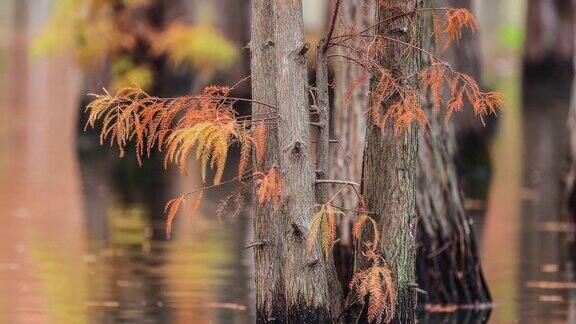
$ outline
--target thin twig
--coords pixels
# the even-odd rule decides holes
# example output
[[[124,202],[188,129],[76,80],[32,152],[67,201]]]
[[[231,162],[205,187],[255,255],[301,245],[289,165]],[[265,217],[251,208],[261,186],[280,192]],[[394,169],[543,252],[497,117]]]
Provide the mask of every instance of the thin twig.
[[[315,184],[338,184],[347,185],[355,187],[360,187],[360,184],[351,181],[341,180],[330,179],[327,179],[323,180],[317,180],[316,179]]]

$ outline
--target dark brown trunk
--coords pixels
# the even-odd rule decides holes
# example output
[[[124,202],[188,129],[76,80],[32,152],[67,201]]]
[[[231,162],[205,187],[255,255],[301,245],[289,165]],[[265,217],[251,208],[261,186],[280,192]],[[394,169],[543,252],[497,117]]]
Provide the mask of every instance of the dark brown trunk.
[[[418,187],[416,208],[419,216],[418,237],[419,247],[417,255],[417,269],[419,287],[428,292],[425,301],[430,304],[449,305],[468,305],[483,306],[491,301],[487,286],[481,268],[478,250],[470,220],[463,206],[462,196],[454,166],[452,149],[454,140],[454,132],[450,130],[450,124],[446,124],[432,110],[432,104],[428,94],[424,109],[429,119],[429,129],[421,129],[419,147]],[[433,52],[435,46],[432,39],[426,38],[423,45]],[[425,21],[426,30],[432,31],[432,19],[428,15]],[[429,59],[424,56],[424,64],[430,64]]]
[[[256,317],[258,323],[279,322],[285,322],[286,308],[284,293],[283,260],[282,255],[285,233],[280,213],[269,203],[261,204],[255,200],[253,226],[255,243],[262,243],[254,248],[256,292]],[[277,71],[274,46],[274,25],[272,19],[272,3],[266,0],[253,0],[252,6],[251,48],[252,92],[252,98],[257,101],[263,102],[273,105],[277,104],[275,86]],[[277,131],[268,131],[266,141],[266,151],[263,166],[255,165],[257,171],[264,172],[279,164],[278,138]],[[270,107],[254,104],[252,108],[254,116],[274,112]]]
[[[308,80],[305,54],[307,49],[304,39],[302,5],[300,0],[287,1],[272,1],[273,14],[271,16],[274,26],[277,72],[276,84],[278,113],[279,118],[278,129],[280,168],[285,181],[284,204],[281,209],[283,225],[282,229],[287,241],[282,252],[284,262],[285,294],[287,306],[286,322],[293,323],[331,322],[329,295],[326,272],[326,265],[318,244],[309,255],[306,251],[306,229],[313,215],[315,177],[312,162],[312,153],[310,145],[309,126]]]
[[[430,111],[430,104],[427,110],[430,126],[430,130],[422,130],[420,135],[417,210],[420,220],[418,228],[418,281],[420,288],[428,292],[426,302],[432,304],[451,304],[462,305],[485,304],[491,301],[481,268],[478,250],[470,220],[463,207],[461,194],[449,144],[451,135],[445,128],[444,123]]]
[[[572,79],[572,60],[574,49],[574,12],[572,0],[558,0],[554,1],[538,0],[529,0],[526,20],[526,39],[524,51],[524,85],[527,91],[549,92],[551,96],[563,92],[569,92],[568,86]],[[549,86],[542,90],[542,84]]]
[[[416,249],[416,227],[418,218],[415,210],[418,133],[418,126],[414,124],[399,134],[395,134],[393,120],[389,120],[382,130],[373,121],[369,118],[366,136],[366,147],[363,168],[363,191],[369,211],[374,213],[381,231],[381,253],[391,270],[398,297],[395,323],[415,323],[416,294],[412,287],[416,281],[415,267]],[[407,50],[403,45],[389,42],[386,57],[380,57],[382,66],[393,73],[396,79],[416,75],[420,69],[420,52]],[[405,42],[415,42],[421,45],[422,31],[419,13],[407,19],[397,19],[378,28],[378,35],[393,35]],[[397,6],[407,11],[420,7],[420,1],[416,0],[402,1],[386,1],[386,6]],[[381,21],[394,14],[394,11],[386,10],[385,3],[379,2],[376,18]],[[358,268],[366,268],[365,260],[358,260]],[[378,80],[373,80],[371,87],[373,90]],[[388,109],[390,103],[384,103],[384,110]],[[409,30],[405,33],[393,31]],[[362,257],[357,251],[357,259]],[[406,87],[415,86],[407,83]]]
[[[450,124],[449,136],[453,139],[449,143],[453,148],[457,174],[461,180],[460,184],[467,197],[483,200],[487,199],[491,171],[490,156],[490,141],[497,125],[497,117],[493,115],[487,116],[484,120],[485,124],[476,116],[470,104],[466,103],[462,112],[453,115]],[[449,48],[442,56],[458,71],[470,75],[482,85],[480,38],[478,34],[467,28],[462,30],[462,36],[457,45]],[[439,6],[447,6],[472,10],[472,0],[443,0],[435,3]]]
[[[564,185],[563,204],[564,214],[568,216],[573,222],[576,222],[576,80],[572,81],[571,99],[568,114],[568,153],[567,166],[564,177]],[[576,70],[576,56],[573,61],[573,69]]]

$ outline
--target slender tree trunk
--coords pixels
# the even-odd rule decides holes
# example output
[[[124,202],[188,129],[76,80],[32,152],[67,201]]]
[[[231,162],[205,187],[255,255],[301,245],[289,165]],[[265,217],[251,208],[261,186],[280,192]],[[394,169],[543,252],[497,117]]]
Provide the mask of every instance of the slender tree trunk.
[[[542,93],[542,84],[549,85],[545,92],[550,92],[552,97],[555,94],[570,92],[568,86],[572,79],[572,60],[574,49],[574,12],[572,0],[558,0],[554,1],[544,0],[528,0],[526,31],[526,39],[524,51],[524,86],[529,93],[538,92]]]
[[[284,239],[284,229],[281,216],[270,203],[262,204],[255,200],[254,205],[254,217],[253,224],[255,243],[262,243],[254,248],[256,291],[256,317],[258,323],[283,322],[286,314],[284,293],[283,260],[281,253],[285,244]],[[273,105],[277,105],[275,84],[277,72],[274,45],[275,41],[274,26],[272,22],[272,3],[267,0],[253,0],[252,6],[251,48],[252,99]],[[263,166],[255,165],[257,171],[265,172],[279,164],[278,140],[277,131],[268,131],[266,141],[266,151]],[[270,107],[254,104],[252,108],[254,115],[265,114],[273,112]]]
[[[418,126],[414,124],[410,128],[399,134],[394,134],[394,121],[390,120],[382,130],[369,118],[366,136],[366,145],[363,168],[363,191],[369,211],[375,213],[381,232],[381,252],[392,272],[398,300],[395,323],[415,323],[416,296],[413,287],[416,281],[415,267],[416,249],[416,233],[417,217],[415,208],[418,135]],[[416,75],[420,69],[420,55],[418,51],[411,51],[396,43],[389,43],[386,56],[380,58],[382,66],[392,72],[396,79]],[[380,26],[377,31],[379,35],[393,35],[403,41],[421,43],[422,33],[419,13],[407,19],[397,19],[390,23]],[[398,1],[398,0],[378,3],[377,18],[381,22],[398,11],[385,10],[391,6],[397,6],[407,11],[420,7],[419,0]],[[373,80],[371,88],[374,88],[378,80]],[[384,110],[388,109],[390,103],[384,103]],[[407,88],[415,85],[405,84]],[[366,266],[359,262],[359,267]]]
[[[286,244],[283,249],[285,288],[287,311],[286,321],[290,323],[330,322],[329,290],[327,285],[326,266],[318,245],[309,256],[306,252],[306,229],[312,217],[315,199],[314,192],[314,184],[315,178],[312,163],[312,154],[310,146],[309,124],[308,80],[305,54],[307,49],[304,39],[302,5],[300,0],[272,1],[275,39],[277,72],[276,84],[279,121],[278,130],[280,167],[285,183],[285,199],[282,208],[283,231],[286,237]]]
[[[568,114],[568,155],[567,168],[564,177],[564,193],[563,198],[564,202],[563,205],[565,212],[564,212],[572,221],[576,222],[576,80],[572,81],[571,99]],[[573,68],[576,72],[576,54],[573,61]]]
[[[330,120],[332,126],[330,130],[331,138],[335,141],[331,145],[330,171],[328,176],[332,179],[341,179],[350,180],[358,183],[361,181],[362,163],[366,126],[366,118],[365,114],[368,104],[369,76],[367,71],[363,67],[347,62],[340,63],[336,61],[334,65],[335,75],[334,106]],[[342,1],[340,15],[342,23],[339,24],[339,34],[345,34],[353,30],[362,30],[368,27],[374,19],[374,6],[369,0],[361,0],[357,1]],[[346,215],[341,222],[340,242],[336,247],[338,253],[335,257],[336,265],[343,282],[348,284],[353,274],[353,265],[351,261],[354,253],[351,236],[351,221]],[[346,187],[334,200],[335,204],[352,210],[358,206],[358,199],[352,188]],[[339,55],[354,56],[352,51],[343,47],[338,47],[337,50]],[[363,40],[354,38],[350,40],[352,46],[359,48]],[[340,186],[331,186],[330,191],[333,196]],[[350,92],[349,88],[353,83],[361,83]],[[344,285],[345,290],[348,285]]]
[[[329,121],[330,111],[329,88],[329,82],[327,56],[327,52],[324,47],[325,40],[318,45],[316,52],[316,59],[317,63],[316,76],[316,101],[318,116],[318,127],[316,151],[316,173],[317,179],[327,179],[327,176],[330,172],[330,156],[329,152],[330,140],[329,134],[330,132]],[[338,316],[341,310],[341,306],[343,301],[342,294],[342,287],[338,278],[335,267],[333,253],[326,256],[327,283],[329,288],[330,308],[333,316]],[[327,203],[330,198],[330,189],[328,185],[324,184],[317,184],[315,193],[316,199],[316,203],[321,205]]]
[[[445,124],[432,110],[432,104],[428,94],[424,109],[427,114],[430,128],[420,130],[417,202],[416,206],[420,222],[418,228],[419,249],[417,255],[418,283],[421,288],[427,291],[426,301],[430,304],[452,304],[461,305],[484,304],[491,301],[485,280],[481,268],[478,250],[468,216],[463,206],[461,192],[457,175],[455,171],[452,148],[455,134],[449,130],[450,124]],[[433,29],[431,16],[427,16],[425,23],[425,34],[431,34]],[[426,38],[423,45],[434,53],[434,44],[431,38]],[[424,57],[425,64],[430,65],[429,59]]]

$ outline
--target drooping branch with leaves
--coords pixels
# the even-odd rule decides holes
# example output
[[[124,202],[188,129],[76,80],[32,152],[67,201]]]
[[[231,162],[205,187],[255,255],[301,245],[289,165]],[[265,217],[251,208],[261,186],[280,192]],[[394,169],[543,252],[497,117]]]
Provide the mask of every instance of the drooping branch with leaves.
[[[205,191],[234,183],[237,187],[233,193],[223,199],[216,213],[221,218],[231,201],[236,204],[235,214],[244,206],[244,196],[253,188],[255,211],[254,221],[255,241],[248,246],[255,250],[258,322],[326,322],[352,318],[373,322],[414,322],[415,293],[418,289],[414,276],[416,210],[417,127],[429,128],[431,121],[422,106],[427,94],[431,94],[434,117],[443,114],[444,123],[468,101],[480,119],[489,114],[495,114],[503,105],[503,96],[494,92],[483,92],[472,78],[455,70],[435,53],[423,45],[422,16],[431,14],[435,30],[430,36],[445,47],[458,42],[462,28],[478,28],[476,21],[468,11],[461,9],[420,7],[417,1],[379,1],[376,23],[360,31],[341,27],[338,13],[343,1],[336,1],[331,25],[326,36],[316,47],[317,78],[315,86],[307,85],[306,54],[311,46],[304,42],[301,1],[277,1],[254,0],[252,6],[252,99],[234,97],[234,87],[209,86],[200,95],[171,98],[154,97],[139,89],[129,88],[99,95],[87,106],[88,126],[101,128],[101,141],[117,145],[122,156],[128,145],[134,145],[139,163],[155,149],[164,152],[165,167],[174,164],[185,173],[188,159],[194,155],[199,161],[204,187],[170,201],[167,206],[168,233],[180,206],[189,198],[197,208]],[[357,87],[370,82],[370,104],[365,108],[368,124],[362,183],[356,183],[351,179],[331,179],[330,150],[337,149],[338,138],[330,138],[330,116],[329,65],[335,60],[360,67],[367,73],[350,82],[348,92],[353,93]],[[355,274],[350,282],[340,282],[333,265],[332,251],[341,231],[342,218],[355,218],[352,235],[355,246]],[[235,177],[224,179],[232,145],[241,148]],[[335,198],[345,194],[354,194],[358,207],[338,206]],[[239,102],[252,103],[253,114],[240,117],[234,109]],[[347,299],[342,297],[343,285],[349,286]],[[338,190],[330,195],[327,185],[338,186]],[[310,129],[316,132],[316,141],[310,141]],[[420,65],[423,56],[429,60],[429,66]],[[209,185],[209,169],[214,171]],[[338,47],[347,51],[333,52]]]

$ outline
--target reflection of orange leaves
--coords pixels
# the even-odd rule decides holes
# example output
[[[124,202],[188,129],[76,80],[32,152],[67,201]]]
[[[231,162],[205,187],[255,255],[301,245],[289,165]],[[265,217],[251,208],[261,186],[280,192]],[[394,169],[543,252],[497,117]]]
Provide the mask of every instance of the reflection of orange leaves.
[[[453,313],[457,311],[458,311],[458,306],[454,305],[441,305],[429,304],[425,304],[423,309],[427,312],[432,313]]]
[[[284,189],[284,183],[282,178],[275,168],[273,168],[264,175],[260,182],[257,192],[258,202],[261,204],[268,203],[272,203],[276,207],[280,206],[282,200],[282,196]]]

